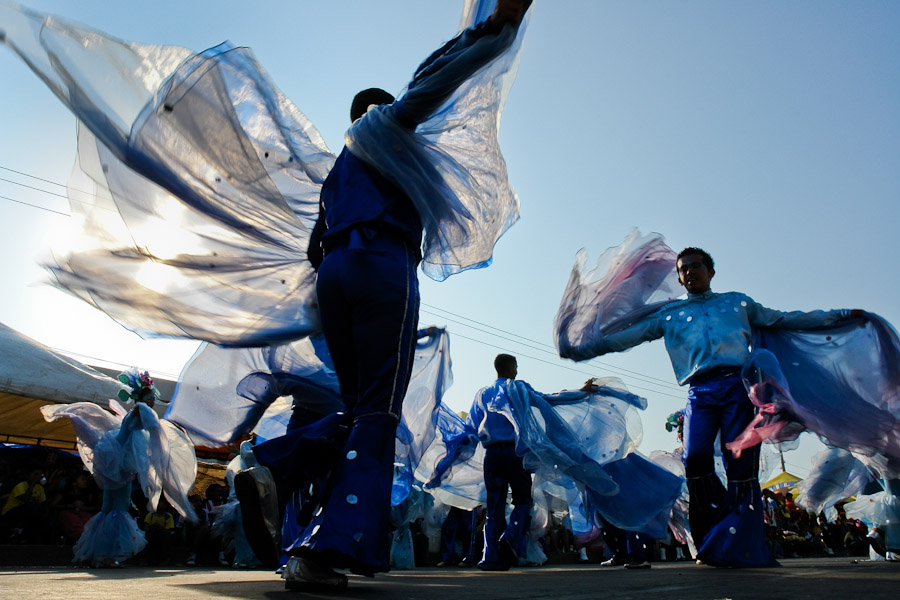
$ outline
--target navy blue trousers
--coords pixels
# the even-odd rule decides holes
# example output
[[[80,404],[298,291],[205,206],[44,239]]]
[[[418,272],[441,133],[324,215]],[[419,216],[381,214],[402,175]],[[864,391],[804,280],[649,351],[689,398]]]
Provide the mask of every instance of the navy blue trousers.
[[[530,473],[524,469],[522,458],[516,454],[514,442],[498,442],[485,447],[484,470],[484,477],[486,492],[486,517],[484,531],[484,551],[480,567],[495,568],[502,568],[511,566],[499,551],[500,539],[507,541],[518,556],[525,557],[526,537],[530,524],[532,477]],[[506,515],[507,493],[511,491],[514,508],[507,524]]]
[[[465,510],[452,506],[441,528],[441,561],[451,563],[461,560],[471,561],[474,554],[473,551],[476,545],[474,537],[477,530],[477,512],[473,510]],[[455,549],[457,540],[461,541],[461,553],[457,555]]]
[[[367,240],[352,235],[347,244],[331,249],[318,269],[317,293],[324,334],[339,382],[348,417],[352,422],[347,439],[325,487],[321,509],[313,516],[302,535],[298,553],[323,562],[334,568],[349,568],[354,572],[366,575],[389,570],[390,525],[390,503],[396,430],[403,400],[411,374],[418,320],[419,296],[416,271],[418,253],[401,241],[386,237]]]
[[[774,563],[765,537],[764,514],[758,476],[760,446],[747,448],[738,459],[724,446],[739,435],[753,419],[756,410],[748,397],[739,373],[691,385],[686,409],[685,444],[685,468],[690,497],[689,516],[691,531],[700,559],[717,566],[743,567],[769,566]],[[718,434],[729,487],[723,487],[715,471],[715,442]]]

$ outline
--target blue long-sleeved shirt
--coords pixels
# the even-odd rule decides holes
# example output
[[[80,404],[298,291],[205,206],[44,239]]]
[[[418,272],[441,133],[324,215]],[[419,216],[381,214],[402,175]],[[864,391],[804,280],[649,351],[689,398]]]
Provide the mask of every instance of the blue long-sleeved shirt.
[[[493,385],[484,388],[477,393],[467,419],[467,425],[473,429],[481,442],[485,447],[498,442],[514,442],[516,438],[515,428],[506,416],[502,413],[487,409],[489,405],[499,395],[505,392],[505,387],[510,380],[506,378],[498,378]]]
[[[322,186],[319,217],[310,238],[308,256],[316,270],[331,245],[338,245],[352,238],[354,231],[364,240],[380,235],[388,235],[402,240],[418,251],[421,245],[423,227],[420,216],[409,197],[397,184],[345,147],[340,154]],[[487,21],[469,28],[434,52],[418,68],[403,97],[386,107],[386,111],[394,114],[397,122],[411,130],[430,117],[462,83],[506,49],[515,37],[515,27],[499,26]],[[503,44],[478,44],[480,40],[490,36],[497,37]],[[426,170],[428,165],[419,165]]]
[[[782,312],[765,307],[746,295],[738,292],[716,293],[709,291],[698,295],[689,294],[687,299],[670,303],[624,330],[608,335],[590,347],[591,352],[596,355],[625,350],[644,342],[663,337],[678,383],[685,386],[695,376],[718,368],[741,367],[748,358],[754,328],[765,327],[800,330],[832,325],[849,316],[848,310]]]

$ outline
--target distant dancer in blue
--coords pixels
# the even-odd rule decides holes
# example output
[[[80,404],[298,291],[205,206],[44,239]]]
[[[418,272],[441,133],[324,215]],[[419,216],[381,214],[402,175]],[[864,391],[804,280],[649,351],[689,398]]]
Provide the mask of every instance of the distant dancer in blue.
[[[494,384],[479,391],[475,398],[467,419],[467,425],[474,429],[485,450],[484,465],[484,478],[486,494],[483,556],[477,567],[484,571],[505,571],[517,563],[518,556],[525,557],[526,535],[530,526],[532,497],[532,475],[524,467],[522,457],[516,454],[516,428],[503,413],[490,410],[490,406],[505,390],[506,384],[517,377],[517,359],[509,354],[498,354],[493,363],[498,377]],[[513,509],[507,524],[506,516],[507,495],[510,490],[512,495]]]
[[[396,184],[345,146],[321,188],[319,217],[307,253],[318,273],[316,289],[323,330],[346,408],[347,437],[326,485],[320,507],[304,530],[284,573],[289,588],[311,583],[335,587],[346,587],[347,577],[332,570],[341,567],[366,576],[389,570],[390,504],[396,429],[410,376],[417,331],[419,298],[416,268],[421,259],[423,223],[409,196]],[[401,125],[412,129],[432,115],[461,83],[505,51],[508,45],[492,45],[495,53],[482,52],[461,62],[454,59],[480,40],[500,34],[507,27],[518,27],[530,2],[526,0],[500,0],[491,16],[444,45],[419,67],[407,94],[397,102],[385,91],[373,87],[357,94],[351,106],[351,122],[362,118],[372,106],[387,105]],[[420,77],[433,77],[438,72],[442,85],[431,85],[429,93],[411,93]]]
[[[663,337],[677,378],[681,385],[689,385],[684,441],[684,461],[689,493],[689,521],[699,559],[708,564],[727,567],[762,567],[776,564],[766,542],[761,495],[758,479],[759,444],[735,457],[724,445],[743,432],[754,417],[755,408],[748,397],[741,376],[741,367],[748,360],[754,327],[800,330],[832,325],[849,318],[862,316],[861,311],[841,310],[802,312],[781,312],[764,307],[740,292],[714,293],[709,287],[715,272],[712,256],[700,248],[685,248],[677,257],[676,267],[679,280],[688,293],[687,299],[669,303],[623,330],[608,335],[579,352],[578,359],[626,350],[643,342]],[[714,469],[714,445],[719,436],[729,486],[723,487]]]

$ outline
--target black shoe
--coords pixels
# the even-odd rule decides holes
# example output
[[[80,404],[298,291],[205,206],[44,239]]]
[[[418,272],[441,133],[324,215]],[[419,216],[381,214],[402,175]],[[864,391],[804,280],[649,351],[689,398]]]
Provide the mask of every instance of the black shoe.
[[[651,563],[644,561],[637,562],[630,562],[624,565],[626,569],[647,569],[651,568]]]
[[[510,567],[509,563],[499,562],[489,562],[481,561],[477,566],[478,569],[482,571],[508,571]]]
[[[254,467],[236,474],[234,481],[235,493],[239,500],[243,527],[248,543],[256,556],[265,567],[277,567],[280,554],[280,517],[275,483],[267,467]]]
[[[507,540],[501,539],[499,543],[498,553],[501,561],[507,563],[512,566],[519,564],[519,558],[511,543]]]
[[[282,574],[282,578],[285,579],[285,588],[291,590],[342,589],[347,587],[348,579],[346,575],[336,572],[328,566],[310,559],[297,556],[291,557]]]

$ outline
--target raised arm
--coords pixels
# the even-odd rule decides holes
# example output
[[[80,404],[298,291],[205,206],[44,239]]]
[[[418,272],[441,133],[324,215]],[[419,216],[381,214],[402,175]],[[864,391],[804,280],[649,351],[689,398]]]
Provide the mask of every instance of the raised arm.
[[[391,106],[399,122],[411,129],[428,119],[454,92],[457,88],[474,74],[508,49],[515,39],[518,28],[531,1],[527,0],[499,0],[491,16],[486,20],[466,30],[433,53],[419,66],[405,94]]]

